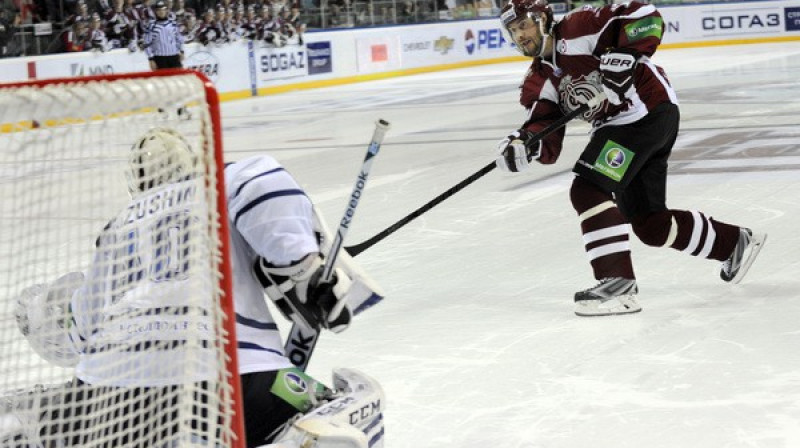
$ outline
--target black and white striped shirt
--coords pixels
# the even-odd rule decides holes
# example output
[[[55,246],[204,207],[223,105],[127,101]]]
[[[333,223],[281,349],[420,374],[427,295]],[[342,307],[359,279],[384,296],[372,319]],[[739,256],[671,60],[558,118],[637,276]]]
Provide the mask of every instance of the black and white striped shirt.
[[[171,19],[155,20],[151,21],[144,33],[144,38],[145,50],[148,58],[155,56],[173,56],[179,54],[183,51],[183,36],[181,35],[179,27],[175,21]]]

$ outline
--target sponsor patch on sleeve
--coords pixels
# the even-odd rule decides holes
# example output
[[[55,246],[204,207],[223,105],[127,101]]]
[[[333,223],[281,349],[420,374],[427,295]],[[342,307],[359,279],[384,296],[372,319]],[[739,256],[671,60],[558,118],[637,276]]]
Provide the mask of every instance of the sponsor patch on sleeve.
[[[662,17],[646,17],[623,26],[629,42],[633,42],[650,36],[662,39],[663,21]]]

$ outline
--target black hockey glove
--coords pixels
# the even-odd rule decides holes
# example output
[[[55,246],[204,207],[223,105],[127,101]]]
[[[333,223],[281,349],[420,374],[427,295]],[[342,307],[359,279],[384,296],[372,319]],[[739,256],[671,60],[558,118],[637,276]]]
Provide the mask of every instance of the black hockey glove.
[[[309,282],[307,294],[309,307],[315,318],[321,327],[332,331],[338,333],[347,328],[351,322],[352,316],[350,309],[346,305],[343,296],[346,289],[342,290],[339,279],[339,275],[335,272],[330,282],[321,282],[322,271],[324,267],[320,267],[312,276]]]
[[[286,318],[303,326],[316,329],[324,328],[339,333],[349,326],[352,314],[345,300],[345,295],[352,283],[348,275],[336,268],[331,282],[321,282],[323,267],[321,257],[311,256],[290,267],[282,267],[272,266],[262,258],[258,259],[253,267],[255,275],[269,297]]]
[[[602,86],[610,103],[617,105],[624,103],[634,92],[634,72],[637,62],[638,54],[635,50],[620,48],[611,50],[601,56],[599,68],[602,76]]]
[[[531,160],[537,160],[541,154],[541,140],[533,141],[534,134],[525,129],[519,129],[506,137],[499,143],[498,148],[499,154],[496,160],[496,165],[502,170],[508,172],[519,172],[529,169]]]

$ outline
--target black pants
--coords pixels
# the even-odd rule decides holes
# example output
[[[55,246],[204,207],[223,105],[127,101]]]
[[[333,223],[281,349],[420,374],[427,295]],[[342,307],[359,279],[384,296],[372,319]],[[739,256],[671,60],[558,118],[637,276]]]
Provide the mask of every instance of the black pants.
[[[153,59],[158,69],[165,69],[182,68],[180,53],[175,55],[165,56],[154,56]]]
[[[291,418],[300,412],[299,410],[284,400],[271,393],[272,388],[278,374],[278,370],[268,372],[259,372],[242,375],[241,377],[245,423],[246,442],[248,447],[255,447],[263,445],[271,440],[276,430],[282,426]]]
[[[630,124],[617,126],[607,126],[597,130],[579,158],[573,170],[576,174],[609,193],[613,194],[620,211],[629,219],[641,215],[666,210],[666,188],[667,162],[678,133],[680,116],[678,106],[671,103],[662,103],[640,120]]]

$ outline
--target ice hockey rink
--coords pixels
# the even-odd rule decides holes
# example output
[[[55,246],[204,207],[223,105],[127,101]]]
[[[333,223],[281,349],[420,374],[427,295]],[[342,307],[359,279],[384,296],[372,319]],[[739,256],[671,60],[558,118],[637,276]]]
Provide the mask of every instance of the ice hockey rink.
[[[668,206],[706,212],[715,218],[768,232],[767,244],[742,285],[727,285],[718,278],[718,263],[632,242],[643,313],[617,317],[583,318],[573,315],[572,294],[595,284],[584,252],[578,223],[568,197],[572,165],[588,138],[588,124],[571,122],[560,162],[514,176],[495,170],[356,257],[386,291],[386,300],[365,312],[343,335],[323,334],[308,371],[318,379],[329,381],[332,367],[357,368],[375,377],[384,387],[389,407],[385,414],[387,447],[664,448],[786,448],[800,445],[800,232],[800,45],[792,42],[659,51],[653,59],[665,68],[682,101],[682,130],[669,167]],[[377,118],[391,123],[345,244],[356,244],[389,226],[493,160],[497,141],[524,121],[517,88],[528,65],[522,61],[277,95],[223,104],[226,159],[231,161],[264,151],[280,160],[299,179],[334,228],[345,208]]]

